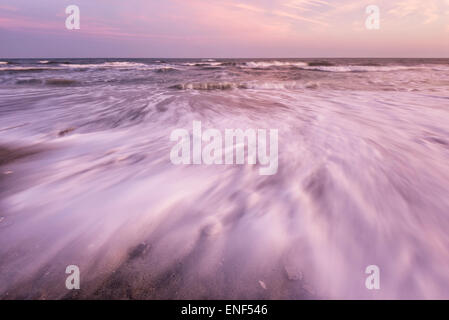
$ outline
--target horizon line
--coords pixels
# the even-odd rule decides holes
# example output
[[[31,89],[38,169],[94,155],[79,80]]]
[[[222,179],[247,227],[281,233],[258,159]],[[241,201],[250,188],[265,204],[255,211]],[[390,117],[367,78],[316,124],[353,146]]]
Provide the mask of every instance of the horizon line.
[[[412,57],[406,57],[396,56],[384,57],[356,56],[351,57],[347,56],[332,57],[318,56],[316,57],[57,57],[13,57],[15,58],[0,57],[0,60],[29,59],[449,59],[449,57],[424,57],[420,56]]]

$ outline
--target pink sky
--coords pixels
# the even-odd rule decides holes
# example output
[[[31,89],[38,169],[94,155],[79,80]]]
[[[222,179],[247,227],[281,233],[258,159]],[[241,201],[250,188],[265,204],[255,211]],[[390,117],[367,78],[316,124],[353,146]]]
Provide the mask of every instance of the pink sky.
[[[0,6],[0,57],[449,57],[449,0],[402,0],[396,1],[378,0],[360,1],[348,0],[339,1],[317,0],[208,0],[146,0],[79,0],[75,1],[55,0],[32,1],[26,0],[3,0]],[[67,30],[65,26],[65,7],[71,4],[79,5],[81,15],[81,30]],[[380,10],[380,30],[369,30],[365,28],[366,13],[365,8],[369,5],[377,5]]]

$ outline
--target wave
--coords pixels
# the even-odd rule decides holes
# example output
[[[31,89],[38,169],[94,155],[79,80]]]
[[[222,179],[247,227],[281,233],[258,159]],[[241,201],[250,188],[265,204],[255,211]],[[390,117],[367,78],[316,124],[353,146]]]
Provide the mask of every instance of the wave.
[[[304,67],[308,66],[308,64],[304,62],[289,62],[273,61],[269,62],[263,61],[258,62],[252,61],[251,62],[247,62],[246,61],[245,66],[251,68],[262,68],[283,67]]]
[[[316,81],[301,82],[295,81],[252,81],[248,82],[243,82],[239,83],[231,82],[206,82],[178,84],[169,88],[181,90],[220,90],[243,89],[268,90],[282,90],[305,89],[317,89],[320,87],[320,83]]]
[[[204,67],[218,67],[224,65],[220,62],[187,62],[189,63],[184,63],[181,65],[187,66]]]
[[[169,87],[173,89],[184,90],[222,90],[239,89],[243,89],[247,87],[243,84],[234,83],[230,82],[205,82],[203,83],[194,83],[178,84],[171,87]]]
[[[228,62],[222,62],[221,61],[220,66],[238,66],[243,64],[239,62],[230,61]]]
[[[47,64],[51,61],[46,60],[42,60],[38,62],[41,64]]]
[[[143,63],[131,62],[107,62],[103,64],[103,65],[107,67],[122,68],[126,68],[143,67],[148,67],[148,65]]]
[[[45,85],[54,86],[70,86],[77,85],[81,84],[78,81],[70,79],[60,79],[56,78],[44,79],[45,80],[34,78],[30,78],[28,79],[18,79],[15,83],[15,84],[20,85],[40,85],[44,83]]]
[[[414,66],[387,66],[359,65],[343,65],[339,66],[305,66],[300,69],[307,70],[315,71],[334,72],[380,72],[395,71],[399,71],[414,70],[420,67]]]
[[[9,67],[0,67],[0,71],[7,72],[15,73],[18,72],[37,72],[49,70],[56,70],[59,68],[40,67],[32,66],[28,67],[20,66],[13,66]]]
[[[307,89],[317,89],[321,87],[320,82],[316,81],[309,81],[305,82],[297,81],[256,81],[252,82],[248,82],[241,85],[245,89],[268,90],[286,90]]]
[[[163,68],[158,68],[154,70],[157,73],[163,73],[179,71],[178,69],[171,67],[161,67]]]
[[[82,72],[55,66],[63,70],[31,74],[0,75],[2,94],[0,98],[0,141],[14,147],[0,147],[0,161],[9,161],[0,173],[2,188],[0,223],[0,298],[143,298],[235,298],[292,299],[307,298],[310,290],[318,298],[343,299],[370,299],[374,296],[354,274],[363,274],[366,264],[376,264],[390,273],[389,280],[376,297],[380,299],[448,298],[449,275],[434,266],[449,264],[447,229],[449,174],[447,160],[449,124],[444,108],[448,101],[448,72],[432,72],[433,65],[415,64],[419,71],[340,73],[306,71],[298,68],[258,69],[243,68],[247,60],[236,61],[242,68],[222,68],[225,72],[209,72],[170,61],[180,73],[158,74],[154,71],[131,71],[92,69]],[[192,120],[201,120],[204,129],[215,128],[224,133],[227,128],[279,129],[279,170],[275,176],[263,177],[257,174],[259,166],[211,165],[173,166],[169,160],[170,151],[176,142],[169,142],[170,133],[179,128],[187,128],[192,146],[193,134],[191,130]],[[70,263],[79,265],[84,275],[82,295],[66,296],[63,267]],[[43,152],[27,159],[15,149],[28,150],[32,145]],[[340,62],[335,66],[305,66],[309,68],[352,67],[361,60]],[[73,60],[77,63],[103,63],[99,60]],[[400,63],[380,61],[384,67],[394,67]],[[34,67],[53,67],[35,60]],[[147,64],[156,70],[169,64]],[[19,79],[24,86],[8,86]],[[337,263],[329,265],[329,256]]]
[[[314,62],[310,62],[309,61],[308,66],[334,66],[334,64],[328,61],[315,61]]]
[[[176,71],[179,71],[179,69],[172,65],[168,64],[165,65],[160,63],[153,65],[143,63],[133,62],[104,62],[106,63],[92,64],[60,64],[59,66],[64,68],[76,70],[85,70],[90,69],[105,70],[109,69],[122,70],[127,70],[154,71],[160,73]]]
[[[200,68],[203,70],[220,70],[223,68],[219,66],[205,66]]]
[[[116,68],[120,69],[141,68],[145,68],[150,67],[146,64],[133,62],[103,62],[105,63],[95,64],[74,64],[60,63],[59,65],[66,68],[81,69],[95,69],[95,68],[99,69]]]
[[[72,64],[72,62],[68,61],[49,60],[49,61],[44,64],[47,64]],[[48,60],[44,60],[42,61],[46,61]]]
[[[10,63],[6,61],[0,61],[0,65],[6,65]]]
[[[355,64],[339,65],[329,61],[296,62],[272,61],[254,61],[246,62],[242,64],[230,61],[232,62],[222,62],[220,66],[236,66],[241,65],[245,68],[259,69],[282,68],[287,67],[291,67],[303,70],[333,72],[377,72],[400,71],[416,70],[417,69],[429,68],[429,66],[423,65],[381,65],[374,63]]]

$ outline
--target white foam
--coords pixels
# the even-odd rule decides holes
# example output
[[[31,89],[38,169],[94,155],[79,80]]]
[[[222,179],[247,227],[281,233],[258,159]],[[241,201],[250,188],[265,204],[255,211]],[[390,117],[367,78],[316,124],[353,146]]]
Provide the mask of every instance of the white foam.
[[[310,70],[316,70],[332,72],[376,72],[397,71],[412,70],[420,67],[415,66],[364,66],[344,65],[341,66],[304,66],[303,69]]]
[[[80,69],[81,68],[120,68],[127,68],[125,69],[132,68],[148,68],[149,66],[145,64],[141,63],[131,62],[104,62],[106,63],[96,64],[61,64],[59,65],[68,68]]]
[[[196,65],[205,66],[219,66],[223,64],[220,62],[206,61],[202,61],[200,62],[194,62],[184,63],[181,65],[188,66],[198,66]]]
[[[268,61],[264,61],[258,62],[252,61],[246,63],[245,66],[252,68],[261,68],[280,67],[290,66],[299,67],[303,67],[307,66],[307,63],[303,62],[288,62],[272,61],[266,62]]]
[[[22,71],[31,70],[48,70],[49,68],[47,67],[42,67],[26,66],[28,67],[22,66],[12,66],[8,67],[0,67],[0,71],[6,71],[10,70],[15,71],[24,70]],[[55,67],[50,68],[52,69],[59,69],[61,68]]]

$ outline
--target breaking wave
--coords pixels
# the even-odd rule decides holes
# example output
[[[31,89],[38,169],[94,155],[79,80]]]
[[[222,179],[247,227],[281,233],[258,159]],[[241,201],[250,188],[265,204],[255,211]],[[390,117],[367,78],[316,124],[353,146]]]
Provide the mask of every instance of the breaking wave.
[[[263,68],[282,67],[304,67],[309,65],[305,62],[291,62],[271,61],[262,61],[258,62],[250,61],[252,62],[247,62],[246,61],[245,66],[251,68],[258,68],[265,69]]]
[[[337,66],[327,65],[325,66],[314,65],[310,66],[301,67],[305,70],[319,71],[332,72],[383,72],[398,71],[402,71],[413,70],[420,67],[412,66],[371,66],[349,65],[343,65]]]
[[[170,87],[173,89],[186,90],[227,90],[234,89],[238,88],[243,89],[247,87],[243,84],[234,83],[228,82],[206,82],[202,83],[192,83],[178,84]]]
[[[9,66],[7,67],[0,67],[0,72],[16,73],[25,72],[40,72],[44,71],[57,70],[58,68],[41,67],[31,66]]]
[[[77,69],[90,68],[102,69],[113,68],[122,69],[145,68],[150,67],[146,64],[133,62],[103,62],[105,63],[93,64],[69,64],[61,63],[60,66],[68,68],[73,68]]]

